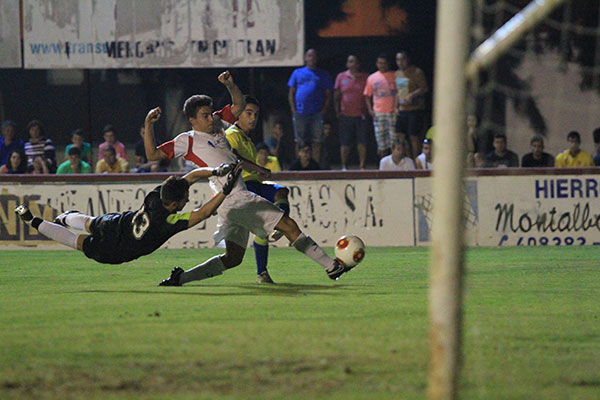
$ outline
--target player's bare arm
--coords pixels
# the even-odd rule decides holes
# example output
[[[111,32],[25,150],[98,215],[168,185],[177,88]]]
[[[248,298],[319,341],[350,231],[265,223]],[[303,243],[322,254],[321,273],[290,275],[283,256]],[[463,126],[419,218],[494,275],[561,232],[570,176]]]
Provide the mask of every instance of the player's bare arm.
[[[236,85],[230,72],[228,71],[223,72],[218,76],[218,80],[226,87],[232,99],[232,103],[231,110],[235,117],[238,118],[240,114],[241,114],[245,107],[245,103],[243,95],[241,91],[237,85]]]
[[[218,167],[214,168],[207,167],[197,168],[184,175],[183,178],[191,185],[199,180],[203,180],[207,179],[212,176],[217,176],[221,177],[226,175],[232,171],[236,167],[237,163],[230,163],[228,164],[222,164]]]
[[[188,229],[207,219],[214,214],[223,201],[227,196],[221,191],[204,204],[199,208],[193,210],[190,216],[188,223]]]
[[[270,178],[271,174],[271,170],[263,167],[243,157],[238,153],[236,149],[232,149],[233,153],[237,156],[241,163],[243,169],[249,171],[254,171],[258,173],[260,179],[266,179]]]
[[[156,143],[154,135],[154,124],[159,120],[161,115],[161,111],[160,107],[156,107],[149,111],[145,119],[144,140],[144,144],[145,148],[146,156],[149,161],[153,161],[167,159],[168,157],[164,152],[156,147]]]

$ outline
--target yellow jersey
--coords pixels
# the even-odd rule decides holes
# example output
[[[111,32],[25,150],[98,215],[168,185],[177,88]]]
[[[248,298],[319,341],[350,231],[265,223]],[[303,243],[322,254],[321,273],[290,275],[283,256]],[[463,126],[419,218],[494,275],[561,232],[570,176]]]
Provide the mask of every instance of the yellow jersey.
[[[264,165],[260,165],[263,167],[268,169],[272,172],[277,172],[281,171],[281,167],[277,157],[273,156],[268,156],[267,163]],[[258,159],[257,158],[255,162],[259,165],[258,163]]]
[[[582,150],[580,150],[574,158],[570,153],[568,149],[563,152],[557,155],[555,161],[555,167],[581,167],[594,166],[593,158],[590,154]]]
[[[234,124],[225,131],[226,138],[232,148],[236,150],[240,156],[250,161],[255,162],[256,158],[256,149],[254,144],[245,132],[236,125],[238,124]],[[258,176],[257,172],[244,170],[242,172],[242,177],[244,181],[249,181],[253,180],[257,181],[261,181]]]

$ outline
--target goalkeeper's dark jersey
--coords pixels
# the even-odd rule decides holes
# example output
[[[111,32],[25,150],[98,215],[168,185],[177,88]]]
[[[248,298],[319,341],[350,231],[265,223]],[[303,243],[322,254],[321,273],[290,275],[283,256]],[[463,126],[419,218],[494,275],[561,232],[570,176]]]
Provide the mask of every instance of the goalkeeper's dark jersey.
[[[160,197],[160,186],[158,186],[145,197],[143,206],[138,211],[130,211],[119,214],[107,214],[93,219],[90,225],[91,236],[86,238],[83,245],[83,250],[86,256],[102,263],[118,264],[136,259],[141,256],[151,253],[157,249],[175,234],[188,228],[188,224],[191,213],[171,213],[163,207]]]

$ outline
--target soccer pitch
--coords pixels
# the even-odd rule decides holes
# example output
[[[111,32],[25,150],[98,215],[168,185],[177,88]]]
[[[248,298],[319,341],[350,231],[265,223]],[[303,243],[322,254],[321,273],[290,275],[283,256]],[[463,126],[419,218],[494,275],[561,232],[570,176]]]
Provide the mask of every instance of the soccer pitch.
[[[426,390],[428,321],[427,316],[428,248],[368,248],[364,262],[337,282],[330,281],[321,267],[291,248],[270,249],[270,269],[277,286],[254,285],[255,268],[251,249],[240,266],[216,278],[177,288],[155,286],[175,265],[189,267],[220,251],[211,249],[162,250],[123,266],[99,265],[75,251],[3,251],[1,259],[0,302],[0,398],[175,399],[424,399]],[[464,310],[464,364],[460,386],[461,399],[600,399],[600,277],[597,259],[598,248],[590,247],[474,248],[468,250]]]

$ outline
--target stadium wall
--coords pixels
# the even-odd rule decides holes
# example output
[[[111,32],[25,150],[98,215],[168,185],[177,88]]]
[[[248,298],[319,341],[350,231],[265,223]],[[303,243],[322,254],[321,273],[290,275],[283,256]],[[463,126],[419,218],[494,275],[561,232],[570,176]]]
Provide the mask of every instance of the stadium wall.
[[[593,168],[586,169],[472,170],[465,182],[465,218],[468,244],[481,246],[556,245],[600,245],[600,170]],[[303,230],[325,246],[332,246],[341,235],[349,233],[357,234],[370,246],[429,246],[432,221],[431,177],[428,172],[385,172],[375,171],[329,172],[285,172],[273,174],[273,179],[289,187],[291,215]],[[19,221],[13,211],[17,204],[25,202],[35,214],[50,220],[64,210],[75,209],[93,215],[137,209],[146,193],[166,178],[168,174],[122,174],[117,175],[41,176],[0,176],[0,246],[5,249],[60,249],[64,247],[46,239]],[[214,246],[212,235],[216,228],[217,218],[211,218],[188,231],[180,233],[164,245],[168,248],[197,248]],[[192,186],[188,210],[198,206],[211,197],[209,186],[201,183]],[[284,239],[275,245],[288,245]]]

